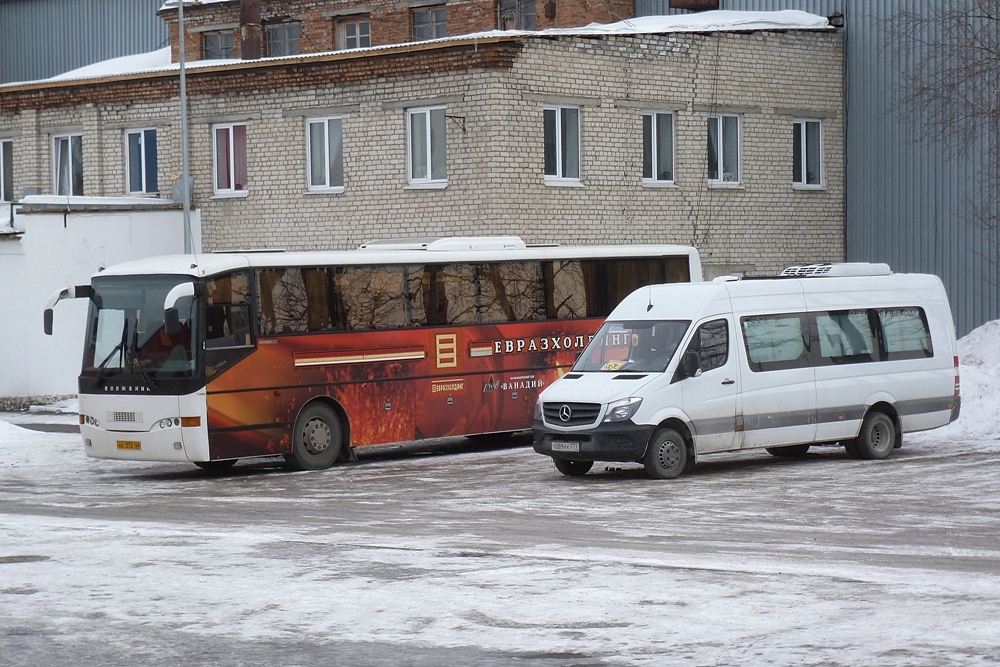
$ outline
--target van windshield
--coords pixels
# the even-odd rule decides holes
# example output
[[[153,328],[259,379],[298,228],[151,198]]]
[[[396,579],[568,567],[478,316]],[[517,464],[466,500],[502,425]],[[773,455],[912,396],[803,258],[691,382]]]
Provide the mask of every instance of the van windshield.
[[[620,371],[643,372],[664,372],[691,323],[686,320],[676,320],[660,321],[645,320],[641,321],[607,321],[591,341],[572,369],[579,372],[616,372]]]

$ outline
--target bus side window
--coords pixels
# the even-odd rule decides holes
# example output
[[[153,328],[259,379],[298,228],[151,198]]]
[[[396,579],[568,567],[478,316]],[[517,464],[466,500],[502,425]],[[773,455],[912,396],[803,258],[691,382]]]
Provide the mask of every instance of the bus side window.
[[[249,312],[249,279],[246,273],[235,273],[209,281],[206,292],[206,335],[205,342],[206,348],[251,346]]]

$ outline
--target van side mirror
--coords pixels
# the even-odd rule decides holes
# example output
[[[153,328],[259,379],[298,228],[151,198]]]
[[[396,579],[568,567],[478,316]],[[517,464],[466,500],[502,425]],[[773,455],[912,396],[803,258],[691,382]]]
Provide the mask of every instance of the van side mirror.
[[[701,374],[700,361],[700,356],[696,350],[688,350],[683,356],[681,363],[682,371],[685,377],[697,377]]]

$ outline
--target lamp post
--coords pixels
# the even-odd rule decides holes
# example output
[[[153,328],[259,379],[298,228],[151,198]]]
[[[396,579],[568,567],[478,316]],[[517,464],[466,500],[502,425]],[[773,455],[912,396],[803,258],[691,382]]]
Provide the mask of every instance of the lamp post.
[[[194,246],[190,216],[190,188],[188,144],[188,119],[185,62],[185,47],[186,37],[184,29],[183,14],[184,0],[178,0],[179,68],[179,83],[181,126],[181,176],[184,246],[184,252],[188,254],[194,252]]]

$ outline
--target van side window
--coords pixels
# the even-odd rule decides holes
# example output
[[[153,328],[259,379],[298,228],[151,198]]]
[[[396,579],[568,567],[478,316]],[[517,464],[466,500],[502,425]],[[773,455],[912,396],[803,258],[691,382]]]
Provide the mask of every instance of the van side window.
[[[922,308],[898,308],[896,309],[878,309],[877,314],[885,354],[883,358],[887,360],[911,359],[933,357],[933,351],[925,313]]]
[[[847,310],[816,314],[816,320],[820,359],[817,363],[828,363],[837,364],[871,362],[875,360],[876,351],[868,311],[864,310]]]
[[[755,372],[808,367],[810,363],[809,340],[809,329],[805,314],[790,313],[777,315],[753,316],[740,318],[746,345],[750,369]]]
[[[711,321],[700,326],[694,336],[692,343],[697,346],[696,351],[700,354],[701,371],[706,372],[722,366],[727,362],[729,345],[728,332],[728,324],[725,319]]]

